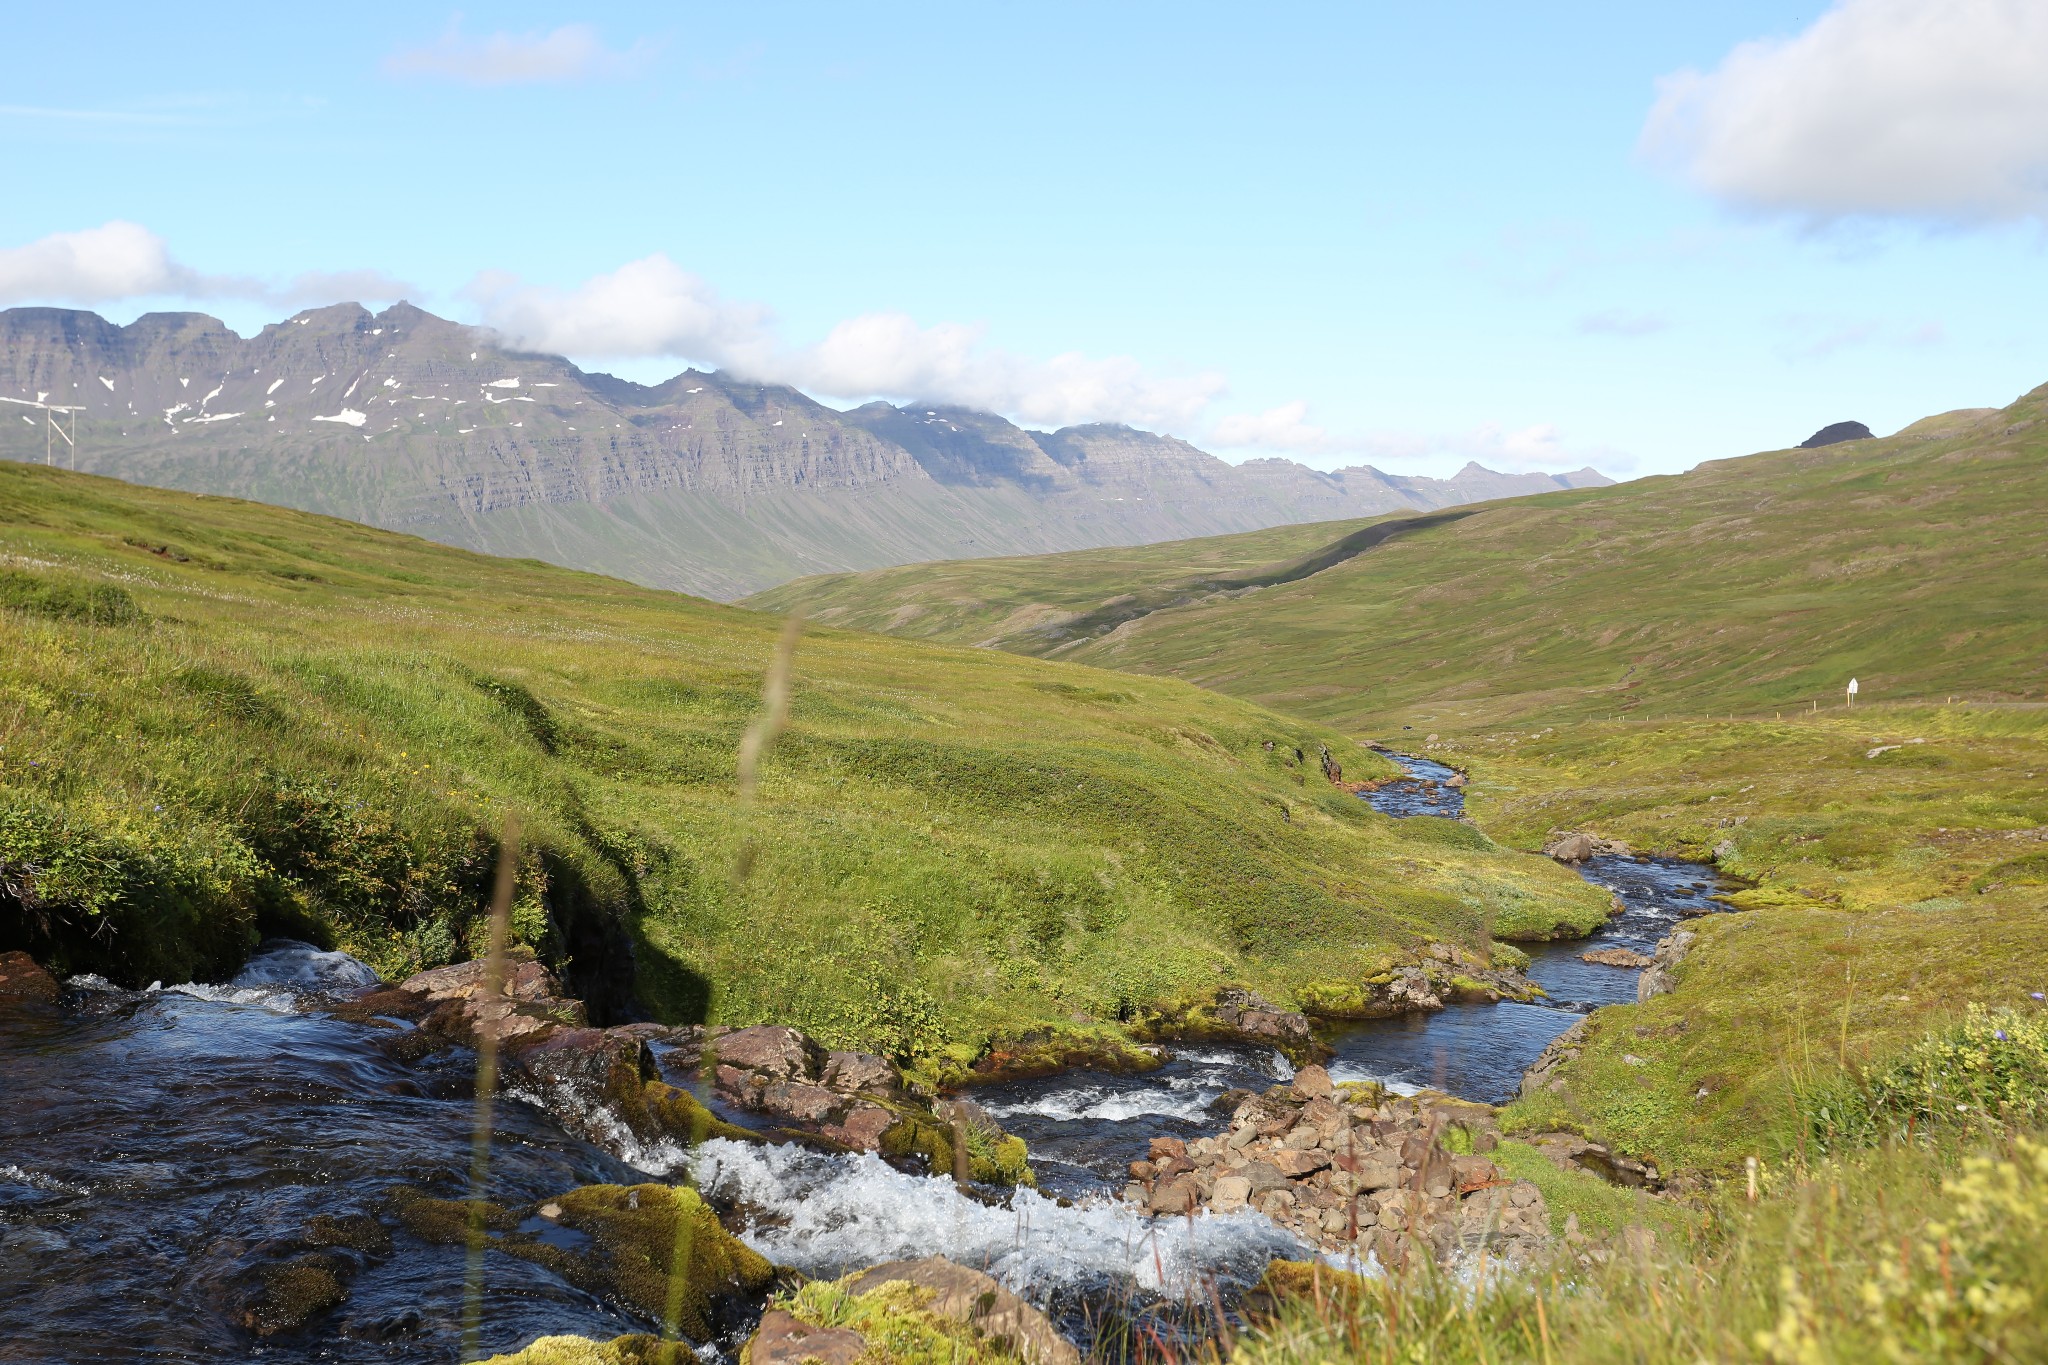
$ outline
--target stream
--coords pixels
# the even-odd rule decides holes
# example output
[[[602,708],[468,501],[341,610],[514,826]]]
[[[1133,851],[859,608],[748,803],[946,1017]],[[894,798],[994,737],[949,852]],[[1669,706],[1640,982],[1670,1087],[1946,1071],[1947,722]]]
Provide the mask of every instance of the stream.
[[[1470,1099],[1499,1104],[1515,1095],[1524,1072],[1556,1036],[1597,1006],[1635,1002],[1638,970],[1586,963],[1579,955],[1594,949],[1628,948],[1646,955],[1684,919],[1727,910],[1714,896],[1732,888],[1708,865],[1640,854],[1597,856],[1576,868],[1581,877],[1617,897],[1624,908],[1586,939],[1520,944],[1532,959],[1525,975],[1544,990],[1551,1003],[1447,1004],[1443,1011],[1347,1025],[1325,1033],[1338,1055],[1329,1067],[1334,1080],[1377,1080],[1400,1087],[1429,1087]],[[1449,785],[1456,770],[1423,757],[1388,753],[1407,775],[1361,795],[1373,808],[1396,818],[1458,818],[1464,814],[1463,790]]]
[[[306,1248],[309,1219],[380,1214],[394,1185],[460,1198],[466,1188],[474,1108],[474,1055],[459,1050],[403,1062],[388,1047],[394,1031],[333,1018],[321,1006],[375,981],[359,961],[302,944],[269,942],[231,983],[124,991],[92,977],[68,982],[62,1009],[0,1019],[0,1361],[459,1361],[465,1253],[416,1241],[387,1217],[392,1247],[349,1254],[359,1265],[344,1303],[306,1329],[257,1340],[238,1321],[261,1269]],[[573,1136],[551,1114],[508,1093],[494,1111],[490,1197],[523,1205],[586,1183],[690,1179],[704,1189],[737,1232],[772,1260],[824,1277],[892,1259],[938,1254],[984,1269],[1044,1309],[1084,1348],[1139,1321],[1167,1336],[1200,1329],[1212,1289],[1226,1305],[1275,1257],[1310,1253],[1258,1213],[1151,1221],[1112,1197],[1151,1138],[1216,1132],[1226,1092],[1263,1089],[1293,1075],[1288,1061],[1266,1048],[1190,1044],[1139,1077],[1081,1070],[982,1088],[973,1097],[1029,1144],[1042,1188],[1005,1194],[904,1174],[876,1158],[714,1140],[690,1152],[597,1146]],[[1452,1004],[1433,1014],[1335,1028],[1332,1075],[1500,1101],[1551,1039],[1594,1006],[1634,999],[1636,972],[1579,962],[1588,946],[1649,948],[1683,916],[1716,910],[1712,870],[1667,859],[1598,857],[1580,871],[1628,907],[1589,941],[1532,946],[1530,974],[1555,1004]],[[492,1252],[484,1258],[483,1345],[510,1351],[541,1335],[573,1333],[604,1338],[653,1326],[527,1261]],[[1410,775],[1364,797],[1397,817],[1457,817],[1464,803],[1444,766],[1397,756]],[[751,1323],[736,1319],[721,1340],[699,1344],[705,1361],[732,1360]]]

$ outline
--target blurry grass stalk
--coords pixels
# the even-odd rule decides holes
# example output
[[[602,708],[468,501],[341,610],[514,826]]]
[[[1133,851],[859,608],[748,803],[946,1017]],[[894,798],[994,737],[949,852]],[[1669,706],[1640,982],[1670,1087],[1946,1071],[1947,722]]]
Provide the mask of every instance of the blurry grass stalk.
[[[776,644],[764,682],[761,710],[744,734],[739,748],[737,770],[742,819],[748,823],[735,868],[736,883],[743,885],[750,875],[757,851],[757,841],[750,826],[759,784],[760,767],[767,752],[788,723],[794,654],[804,625],[800,612],[788,615]]]
[[[788,723],[794,656],[804,623],[800,614],[790,614],[780,632],[764,678],[761,709],[741,739],[737,755],[737,777],[745,832],[735,866],[735,890],[743,890],[756,856],[756,842],[751,825],[758,791],[761,761]],[[664,1317],[662,1361],[670,1365],[680,1358],[680,1315],[687,1288],[694,1230],[691,1219],[677,1215]],[[702,1133],[693,1135],[692,1145],[702,1140]]]
[[[481,1360],[481,1322],[489,1159],[498,1076],[497,1037],[489,1022],[479,1018],[476,1093],[472,1144],[462,1356],[466,1360]],[[481,996],[486,1002],[504,994],[504,968],[519,851],[520,822],[516,812],[506,812],[490,913],[490,936]]]

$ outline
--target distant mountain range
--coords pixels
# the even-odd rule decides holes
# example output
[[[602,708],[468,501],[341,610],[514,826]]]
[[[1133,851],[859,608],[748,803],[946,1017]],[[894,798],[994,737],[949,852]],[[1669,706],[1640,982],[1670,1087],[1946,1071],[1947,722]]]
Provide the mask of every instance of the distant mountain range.
[[[119,327],[89,312],[40,308],[0,310],[0,458],[40,463],[48,440],[38,402],[78,408],[76,455],[58,439],[59,462],[132,481],[246,498],[340,516],[494,554],[530,557],[726,600],[802,575],[923,561],[1136,544],[1609,484],[1598,472],[1501,474],[1471,463],[1449,480],[1392,476],[1367,466],[1325,473],[1279,458],[1232,465],[1179,439],[1106,423],[1034,432],[987,413],[938,405],[871,404],[838,412],[793,389],[691,370],[651,388],[579,369],[562,358],[507,350],[493,335],[401,303],[374,315],[354,303],[309,310],[244,339],[202,313],[153,313]]]

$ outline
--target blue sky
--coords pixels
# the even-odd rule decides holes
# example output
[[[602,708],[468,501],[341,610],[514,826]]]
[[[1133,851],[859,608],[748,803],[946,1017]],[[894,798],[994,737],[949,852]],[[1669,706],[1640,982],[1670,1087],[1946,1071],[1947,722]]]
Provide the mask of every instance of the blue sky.
[[[14,13],[0,108],[12,192],[0,197],[0,302],[86,305],[122,322],[154,307],[198,307],[246,332],[313,302],[403,295],[613,371],[651,380],[696,360],[796,383],[837,402],[878,394],[990,405],[1037,425],[1109,418],[1176,432],[1220,452],[1443,474],[1464,463],[1648,473],[1795,442],[1826,422],[1853,417],[1883,432],[1944,408],[2002,404],[2048,378],[2048,7],[2035,0],[1845,0],[1845,4],[1023,5],[506,6],[460,13],[372,3],[326,9],[41,6]]]

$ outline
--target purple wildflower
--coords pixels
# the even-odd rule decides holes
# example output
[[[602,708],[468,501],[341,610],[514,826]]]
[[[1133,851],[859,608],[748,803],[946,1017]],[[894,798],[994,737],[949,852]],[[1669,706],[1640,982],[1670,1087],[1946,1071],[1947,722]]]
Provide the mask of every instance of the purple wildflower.
[[[1994,1032],[1994,1038],[1998,1041],[2002,1042],[2007,1041],[2007,1036],[2004,1030],[2001,1029]]]
[[[2043,1001],[2048,998],[2043,992],[2031,992],[2029,997],[2036,1001]]]

